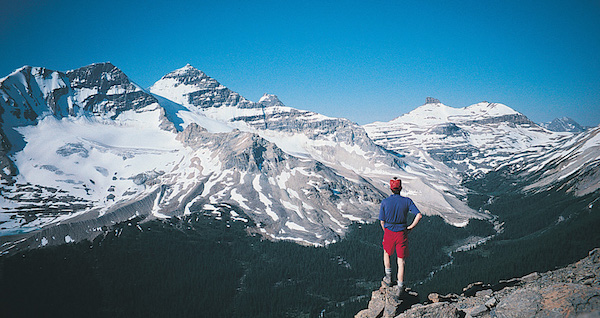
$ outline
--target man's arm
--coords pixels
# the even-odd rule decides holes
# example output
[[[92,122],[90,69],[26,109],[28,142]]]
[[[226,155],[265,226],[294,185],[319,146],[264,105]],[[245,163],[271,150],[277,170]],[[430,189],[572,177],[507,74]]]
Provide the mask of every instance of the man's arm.
[[[382,202],[380,206],[379,217],[380,223],[383,231],[385,232],[385,213],[384,202]]]
[[[407,228],[407,230],[411,230],[418,224],[422,217],[422,215],[423,214],[419,213],[415,216],[415,218],[411,224]]]

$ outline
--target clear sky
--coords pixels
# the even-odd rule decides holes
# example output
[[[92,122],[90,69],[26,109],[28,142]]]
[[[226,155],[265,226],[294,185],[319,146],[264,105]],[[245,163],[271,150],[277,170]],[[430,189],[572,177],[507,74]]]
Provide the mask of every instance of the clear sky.
[[[600,124],[600,0],[520,1],[509,0],[413,1],[390,0],[336,1],[318,0],[230,1],[226,0],[164,1],[150,0],[135,2],[123,0],[92,1],[70,0],[0,0],[0,78],[24,65],[41,66],[55,70],[66,71],[94,63],[110,61],[125,72],[133,81],[146,88],[166,74],[189,63],[250,100],[257,101],[265,93],[276,94],[287,106],[314,111],[333,117],[344,117],[361,124],[377,121],[388,121],[423,104],[427,96],[435,97],[448,106],[463,107],[482,101],[503,103],[538,122],[550,121],[556,117],[569,116],[584,125],[595,126]]]

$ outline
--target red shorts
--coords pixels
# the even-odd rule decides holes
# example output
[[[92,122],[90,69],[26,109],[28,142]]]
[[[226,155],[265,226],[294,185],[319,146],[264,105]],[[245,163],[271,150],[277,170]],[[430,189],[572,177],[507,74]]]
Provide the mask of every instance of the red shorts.
[[[393,255],[395,249],[398,258],[404,258],[408,257],[407,236],[405,231],[395,232],[390,230],[386,228],[384,231],[384,235],[382,244],[384,249],[390,256]]]

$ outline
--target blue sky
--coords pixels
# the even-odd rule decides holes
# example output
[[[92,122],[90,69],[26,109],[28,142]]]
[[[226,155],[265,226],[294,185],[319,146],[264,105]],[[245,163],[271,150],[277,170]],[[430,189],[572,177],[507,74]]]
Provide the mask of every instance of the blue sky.
[[[568,116],[585,125],[596,126],[600,121],[600,0],[529,1],[525,0],[405,1],[313,1],[309,0],[249,1],[111,1],[96,2],[61,0],[56,1],[0,0],[0,78],[24,65],[41,66],[55,70],[66,71],[97,62],[111,61],[139,85],[147,88],[167,73],[189,63],[250,100],[256,101],[265,93],[276,94],[286,105],[335,117],[345,117],[360,124],[390,120],[423,104],[427,96],[438,98],[448,106],[463,107],[482,101],[503,103],[539,122],[549,121],[556,117]]]

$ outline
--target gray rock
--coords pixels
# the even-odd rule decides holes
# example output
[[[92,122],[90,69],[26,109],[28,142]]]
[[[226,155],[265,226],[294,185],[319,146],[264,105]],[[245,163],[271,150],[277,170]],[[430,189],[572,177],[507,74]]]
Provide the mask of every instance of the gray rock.
[[[399,296],[398,290],[399,292],[398,286],[386,287],[382,287],[372,292],[372,296],[367,308],[359,312],[355,317],[360,318],[389,317],[395,317],[401,312],[411,308],[410,310],[418,311],[420,307],[414,307],[418,298],[417,294],[409,289],[405,289],[407,290]]]
[[[542,297],[537,291],[530,289],[522,289],[524,290],[519,290],[502,299],[496,308],[496,315],[500,318],[504,318],[533,317],[540,310],[541,306]]]
[[[521,280],[522,282],[529,283],[534,281],[540,278],[541,277],[539,273],[535,272],[534,272],[522,277]]]
[[[455,294],[440,295],[437,293],[432,293],[428,295],[428,299],[433,303],[442,302],[454,302],[458,300],[459,296]]]
[[[477,297],[486,297],[484,296],[490,297],[492,295],[493,291],[492,289],[484,289],[486,290],[477,291],[475,295]]]
[[[488,311],[488,309],[486,306],[482,305],[479,305],[474,307],[468,312],[471,317],[477,317],[481,315],[482,315]]]
[[[541,310],[539,314],[540,317],[552,317],[550,316],[564,317],[575,314],[580,314],[600,311],[600,286],[592,287],[584,285],[574,284],[556,284],[539,291],[543,298]]]
[[[370,302],[369,300],[368,308],[361,311],[354,317],[356,318],[365,318],[380,317],[385,307],[385,293],[381,292],[380,290],[372,291],[372,296]]]
[[[451,318],[460,317],[460,312],[456,307],[449,303],[440,302],[416,308],[412,308],[397,316],[397,318],[440,318],[438,317]]]
[[[495,297],[493,297],[491,298],[485,302],[485,306],[489,308],[491,308],[497,305],[498,301]]]
[[[58,149],[57,149],[56,153],[62,156],[66,157],[72,155],[72,154],[76,154],[83,158],[87,158],[89,156],[89,152],[84,146],[82,143],[68,143],[63,146]]]

